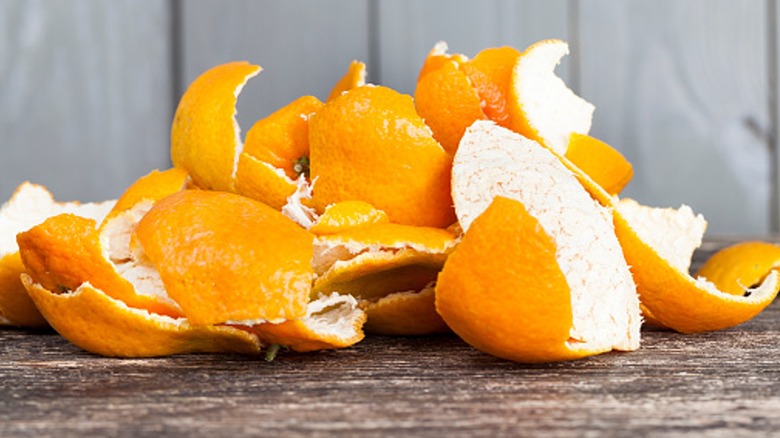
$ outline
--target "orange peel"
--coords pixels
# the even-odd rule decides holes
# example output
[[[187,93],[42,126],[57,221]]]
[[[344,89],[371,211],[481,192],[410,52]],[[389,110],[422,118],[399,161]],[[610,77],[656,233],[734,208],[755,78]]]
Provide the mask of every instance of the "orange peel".
[[[101,203],[87,203],[83,204],[76,202],[61,203],[55,201],[52,194],[43,186],[27,182],[20,185],[9,200],[0,207],[0,325],[9,325],[27,327],[40,327],[48,325],[46,321],[29,298],[19,276],[25,271],[19,252],[16,235],[43,221],[48,217],[65,212],[75,212],[101,220],[114,205],[114,200]]]
[[[120,357],[149,357],[198,352],[232,352],[256,355],[262,349],[259,340],[247,331],[229,326],[193,326],[184,319],[172,318],[129,307],[120,300],[112,298],[86,282],[73,291],[61,294],[55,293],[34,282],[27,274],[22,278],[31,298],[57,331],[71,343],[87,351],[105,356]]]
[[[391,222],[419,226],[446,227],[455,221],[449,190],[449,173],[451,158],[433,137],[430,130],[416,112],[411,97],[381,86],[364,86],[350,90],[327,104],[310,119],[311,177],[314,182],[312,202],[316,210],[321,213],[330,204],[351,200],[362,200],[387,213]]]
[[[578,178],[590,193],[604,205],[610,204],[609,197],[620,192],[633,176],[633,167],[619,152],[607,144],[587,135],[591,127],[594,106],[574,93],[553,71],[564,55],[569,54],[568,43],[553,39],[540,41],[530,46],[518,56],[512,72],[509,89],[508,120],[506,126],[526,137],[537,141],[551,150]]]
[[[195,190],[183,190],[153,202],[145,199],[107,221],[99,232],[94,221],[74,215],[57,215],[19,235],[20,252],[29,276],[27,290],[50,311],[41,311],[59,333],[77,346],[99,354],[130,357],[164,355],[195,351],[231,351],[256,353],[273,341],[301,351],[317,348],[338,348],[358,342],[363,337],[362,326],[365,316],[353,298],[334,294],[309,299],[311,279],[311,236],[277,211],[256,201],[230,193]],[[226,272],[224,264],[213,263],[215,242],[221,242],[219,256],[229,258],[234,264],[230,269],[242,271],[246,263],[277,257],[264,265],[272,271],[264,284],[254,284],[256,291],[265,286],[278,287],[255,300],[253,308],[237,285],[217,282],[241,279],[245,272]],[[287,252],[269,251],[273,245],[246,239],[242,233],[230,233],[230,242],[220,240],[220,229],[236,231],[239,222],[247,222],[256,232],[273,229],[271,239],[291,239],[287,244],[296,246],[301,260],[286,258]],[[176,225],[188,231],[202,231],[200,238],[177,241]],[[160,246],[178,246],[179,258],[172,260],[158,254]],[[147,336],[160,341],[160,346],[142,346],[150,341],[134,336]],[[170,303],[174,311],[163,315],[159,303]],[[209,255],[209,260],[199,260],[192,252]],[[171,272],[178,268],[181,276],[171,279]],[[218,237],[204,238],[203,233],[215,232]],[[176,284],[174,294],[167,293],[171,283]],[[229,293],[214,296],[227,288]],[[113,316],[102,318],[101,311]],[[290,229],[299,234],[291,238]]]
[[[338,97],[345,92],[358,87],[366,85],[366,67],[365,63],[353,60],[350,64],[346,73],[334,86],[330,92],[326,101],[330,101]]]
[[[442,320],[435,312],[432,297],[432,287],[448,255],[457,243],[456,236],[445,230],[433,228],[408,226],[388,223],[376,223],[346,229],[337,233],[319,236],[314,240],[314,257],[312,262],[316,276],[313,288],[314,293],[327,293],[335,291],[352,295],[359,299],[368,314],[366,329],[375,333],[413,335],[436,333],[448,330]]]
[[[458,144],[466,128],[476,120],[485,119],[480,96],[461,67],[464,58],[454,57],[445,54],[447,49],[446,43],[440,42],[430,52],[422,70],[414,93],[415,105],[417,111],[431,129],[434,137],[448,153],[452,154],[457,150]]]
[[[296,179],[307,178],[309,171],[309,118],[322,107],[323,103],[313,96],[302,96],[266,117],[257,121],[247,133],[243,151],[239,156],[236,174],[235,187],[238,193],[265,203],[276,209],[280,209],[287,203],[287,199],[296,191]]]
[[[512,360],[530,362],[568,360],[614,350],[633,350],[639,347],[641,318],[635,286],[614,231],[610,212],[591,199],[575,178],[550,151],[533,141],[490,122],[476,122],[466,131],[454,159],[452,175],[453,197],[458,218],[466,235],[446,262],[436,287],[436,307],[449,326],[470,344],[483,351]]]
[[[351,228],[372,224],[389,223],[389,219],[386,213],[363,201],[356,201],[345,201],[330,205],[326,207],[322,215],[320,215],[309,229],[310,232],[316,235],[320,235],[333,234]]]
[[[239,126],[235,118],[238,94],[249,79],[262,71],[261,67],[240,61],[220,65],[207,70],[191,83],[178,104],[171,130],[171,157],[174,165],[187,171],[195,184],[201,188],[224,191],[233,191],[238,162],[243,147]]]
[[[735,326],[749,320],[759,313],[774,300],[780,288],[777,272],[773,271],[747,293],[739,296],[719,290],[718,286],[701,277],[697,279],[688,274],[692,252],[699,246],[706,227],[706,222],[703,217],[694,215],[689,207],[684,206],[679,209],[665,209],[643,206],[630,199],[625,199],[615,204],[614,215],[616,232],[632,270],[646,318],[655,325],[670,328],[683,333],[694,333],[724,329]]]
[[[720,290],[733,295],[744,296],[746,292],[760,284],[772,272],[780,268],[780,246],[772,243],[760,241],[746,241],[733,244],[718,251],[703,264],[699,269],[696,276],[705,278]]]

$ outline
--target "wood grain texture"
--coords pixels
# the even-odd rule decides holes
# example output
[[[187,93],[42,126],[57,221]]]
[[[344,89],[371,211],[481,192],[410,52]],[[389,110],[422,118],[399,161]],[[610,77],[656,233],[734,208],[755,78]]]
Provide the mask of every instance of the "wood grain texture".
[[[775,303],[753,320],[733,329],[693,336],[651,329],[644,330],[642,348],[636,352],[607,354],[575,362],[534,365],[516,364],[477,352],[453,336],[410,338],[372,337],[349,349],[307,354],[281,353],[274,363],[235,355],[186,355],[167,358],[130,360],[102,358],[81,351],[54,334],[7,329],[0,331],[0,436],[147,436],[161,433],[167,436],[233,436],[237,434],[272,436],[555,436],[773,436],[780,425],[780,348],[777,341],[780,330],[780,303]],[[694,257],[697,265],[727,242],[709,240]]]
[[[581,94],[596,105],[593,133],[622,151],[635,166],[635,176],[625,193],[647,204],[676,207],[685,202],[709,219],[711,232],[720,233],[760,233],[768,230],[772,160],[769,145],[774,119],[770,121],[766,2],[722,0],[660,1],[655,2],[594,0],[581,4],[579,24]]]
[[[568,39],[568,4],[567,0],[537,1],[490,0],[477,2],[466,0],[378,0],[378,34],[379,82],[404,93],[413,94],[418,73],[427,54],[437,41],[447,41],[451,53],[461,53],[471,57],[484,48],[509,45],[521,50],[537,40],[549,38]],[[559,75],[568,80],[568,69],[565,63],[559,69]]]
[[[51,2],[36,0],[7,0],[0,3],[0,168],[0,199],[7,199],[18,184],[26,180],[45,184],[61,199],[101,200],[118,196],[127,185],[152,169],[169,165],[169,128],[172,117],[168,2],[162,1],[145,1],[142,6],[132,0],[105,2],[82,0]]]
[[[257,120],[303,95],[313,95],[325,100],[331,88],[345,72],[351,60],[368,61],[369,29],[368,2],[360,0],[337,0],[325,2],[298,0],[280,2],[272,0],[239,0],[226,2],[200,1],[182,1],[182,36],[181,40],[183,85],[187,85],[206,69],[227,61],[244,60],[263,66],[264,70],[245,87],[239,99],[237,119],[244,133]]]

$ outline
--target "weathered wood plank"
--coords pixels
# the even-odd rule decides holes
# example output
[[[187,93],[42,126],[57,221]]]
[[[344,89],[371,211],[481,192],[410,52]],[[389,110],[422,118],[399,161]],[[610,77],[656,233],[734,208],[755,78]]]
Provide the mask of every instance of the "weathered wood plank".
[[[771,161],[768,147],[772,124],[769,109],[767,2],[722,0],[660,1],[655,2],[594,0],[580,5],[581,94],[596,105],[593,133],[622,151],[635,166],[635,179],[624,192],[646,204],[675,207],[685,202],[709,219],[711,231],[717,233],[760,233],[769,230],[769,218]]]
[[[505,361],[476,351],[453,336],[410,338],[372,337],[349,349],[307,354],[281,353],[274,363],[235,355],[186,355],[168,358],[131,360],[102,358],[83,352],[52,333],[0,329],[0,436],[132,436],[160,434],[171,436],[251,434],[269,436],[545,436],[716,436],[773,435],[780,426],[780,348],[777,341],[780,330],[780,303],[775,303],[753,320],[733,329],[696,335],[686,335],[651,329],[644,330],[642,349],[629,353],[612,353],[569,363],[526,365]],[[694,257],[696,265],[729,241],[710,241]]]
[[[246,86],[239,99],[237,119],[244,132],[258,119],[303,95],[314,95],[322,99],[326,98],[331,88],[344,73],[352,59],[367,61],[369,44],[368,31],[368,2],[357,0],[343,0],[324,2],[298,0],[281,2],[270,0],[257,1],[245,0],[226,2],[205,1],[182,1],[182,84],[186,86],[205,70],[221,63],[237,60],[246,60],[262,66],[265,70]]]
[[[476,2],[467,0],[378,0],[378,28],[379,82],[409,95],[414,92],[417,76],[427,54],[435,43],[442,40],[448,42],[451,52],[473,56],[484,48],[507,45],[523,50],[528,45],[538,40],[548,38],[569,39],[568,22],[569,16],[568,2],[564,0],[539,2],[531,1],[493,0]],[[558,73],[568,79],[568,70],[563,64]]]
[[[152,169],[169,165],[169,128],[172,117],[168,1],[145,1],[143,6],[132,0],[105,2],[78,0],[63,2],[9,0],[0,2],[0,158],[0,199],[6,200],[18,184],[26,180],[46,184],[60,199],[100,200],[118,196],[127,185]]]

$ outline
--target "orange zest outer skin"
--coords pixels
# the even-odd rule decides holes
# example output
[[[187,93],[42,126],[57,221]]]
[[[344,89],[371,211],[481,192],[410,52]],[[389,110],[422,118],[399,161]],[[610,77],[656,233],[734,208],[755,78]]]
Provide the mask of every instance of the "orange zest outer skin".
[[[235,187],[237,193],[261,202],[279,211],[287,202],[287,198],[295,193],[296,187],[295,183],[279,174],[282,170],[274,168],[270,165],[257,159],[246,153],[242,153],[239,158]]]
[[[668,327],[683,333],[694,333],[724,329],[738,325],[754,317],[772,302],[777,292],[763,296],[760,300],[745,298],[724,293],[714,295],[698,286],[692,277],[674,268],[654,250],[640,239],[621,215],[615,210],[614,218],[616,233],[623,249],[628,264],[633,267],[632,271],[643,308],[648,310],[654,324]]]
[[[130,209],[140,202],[145,200],[156,201],[183,189],[186,184],[188,175],[186,171],[180,168],[173,168],[163,171],[155,170],[148,174],[140,178],[129,187],[125,191],[103,221],[103,224],[120,213]]]
[[[27,294],[20,278],[21,274],[25,272],[19,251],[0,256],[0,319],[4,319],[13,325],[25,327],[44,327],[48,325],[46,321]]]
[[[630,181],[634,174],[632,166],[621,153],[607,144],[593,137],[584,134],[572,133],[565,156],[568,160],[602,187],[611,195],[618,195]]]
[[[450,169],[452,159],[432,136],[430,130],[416,112],[411,97],[400,94],[386,87],[366,86],[353,89],[325,105],[310,121],[311,165],[311,178],[315,182],[313,197],[314,207],[321,212],[330,204],[348,200],[363,200],[386,212],[391,222],[419,226],[446,227],[455,221],[450,192]]]
[[[731,245],[718,251],[704,263],[698,271],[697,275],[705,278],[715,284],[719,290],[738,296],[743,296],[746,289],[761,283],[770,272],[780,268],[780,246],[771,243],[759,241],[746,241]]]
[[[297,352],[305,352],[329,349],[344,348],[353,345],[363,339],[362,327],[366,320],[364,315],[355,321],[354,327],[358,333],[355,338],[344,339],[337,336],[320,333],[313,330],[301,319],[283,322],[278,324],[268,323],[256,325],[251,328],[266,344],[274,344],[283,345]]]
[[[205,72],[192,83],[182,97],[177,108],[171,130],[171,155],[174,166],[184,168],[198,187],[215,190],[233,191],[233,174],[237,151],[240,146],[237,123],[234,118],[238,92],[249,79],[261,71],[261,67],[244,62],[233,62],[217,66]]]
[[[88,282],[105,293],[110,297],[121,301],[128,306],[174,317],[181,317],[181,312],[173,306],[151,297],[137,294],[132,284],[120,276],[103,255],[98,231],[94,220],[70,214],[63,214],[49,218],[41,224],[17,235],[21,258],[28,273],[34,282],[41,284],[47,290],[58,292],[71,291]]]
[[[333,87],[326,101],[330,101],[338,97],[345,92],[357,87],[365,85],[366,67],[364,63],[354,60],[350,64],[346,73]]]
[[[451,331],[447,325],[435,309],[435,295],[433,287],[419,292],[394,293],[376,301],[368,302],[365,309],[367,316],[367,321],[364,327],[366,331],[385,335],[406,336],[428,335],[442,333],[447,333]]]
[[[368,203],[361,201],[343,201],[327,207],[324,212],[308,230],[317,236],[333,234],[340,232],[350,228],[385,223],[390,223],[386,213],[377,209]]]
[[[509,127],[509,91],[514,65],[520,53],[517,49],[507,46],[502,47],[490,48],[481,51],[473,58],[462,65],[461,69],[465,72],[484,104],[483,110],[486,116],[501,126]]]
[[[417,111],[431,129],[435,138],[449,154],[454,154],[465,131],[474,121],[487,118],[482,109],[480,97],[464,72],[459,69],[457,63],[453,61],[439,63],[438,68],[433,68],[420,79],[415,90],[414,100]]]
[[[436,309],[451,329],[472,346],[484,352],[507,359],[523,362],[542,362],[574,359],[597,353],[573,349],[567,345],[573,318],[569,286],[556,261],[556,244],[519,202],[497,196],[487,210],[474,221],[458,246],[446,262],[436,287]]]
[[[237,321],[262,319],[271,321],[295,319],[305,314],[313,274],[311,266],[313,236],[277,211],[266,205],[242,196],[221,192],[189,190],[177,193],[158,202],[138,223],[135,234],[149,259],[159,272],[168,294],[179,306],[193,325],[206,325]]]
[[[302,96],[264,118],[256,122],[247,133],[243,152],[284,172],[292,181],[298,177],[294,169],[295,162],[302,157],[309,157],[309,138],[308,121],[310,116],[322,108],[323,103],[313,96]]]
[[[61,294],[49,290],[35,283],[25,274],[24,283],[32,299],[54,328],[68,341],[85,350],[100,355],[118,357],[149,357],[196,352],[235,352],[249,354],[259,354],[261,347],[257,337],[246,331],[226,326],[194,327],[185,322],[180,325],[137,309],[132,309],[87,283],[76,292]]]

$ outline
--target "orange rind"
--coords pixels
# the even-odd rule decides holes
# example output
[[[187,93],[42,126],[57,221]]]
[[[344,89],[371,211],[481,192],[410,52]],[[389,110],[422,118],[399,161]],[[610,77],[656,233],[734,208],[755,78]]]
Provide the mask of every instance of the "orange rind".
[[[182,190],[154,202],[145,199],[109,220],[98,232],[95,221],[73,215],[56,216],[18,236],[22,258],[29,276],[27,288],[37,303],[43,303],[42,313],[62,336],[81,348],[100,354],[127,357],[164,355],[198,351],[228,351],[256,353],[273,342],[301,351],[348,346],[362,339],[365,315],[354,299],[334,294],[310,299],[312,236],[279,212],[259,202],[235,194],[197,190]],[[159,338],[159,346],[141,345]],[[142,336],[131,342],[126,338]],[[71,313],[83,311],[77,318]]]
[[[335,99],[345,92],[358,87],[366,85],[366,67],[365,63],[353,60],[350,64],[346,73],[334,86],[330,92],[326,102]]]
[[[621,153],[606,143],[593,137],[577,133],[572,133],[564,157],[602,188],[610,195],[618,195],[633,177],[633,166]]]
[[[327,206],[322,215],[319,216],[309,229],[310,232],[316,235],[322,235],[333,234],[351,228],[367,225],[385,223],[389,223],[389,219],[386,213],[363,201],[344,201]]]
[[[238,162],[243,147],[239,125],[235,119],[237,98],[245,83],[261,71],[261,67],[244,62],[233,62],[213,67],[202,74],[187,88],[178,105],[171,130],[171,157],[174,165],[187,171],[195,184],[200,188],[224,191],[233,191]]]
[[[55,293],[34,282],[25,274],[24,281],[30,296],[55,329],[71,343],[92,353],[114,357],[149,357],[198,352],[232,352],[248,354],[258,354],[262,346],[257,338],[248,331],[228,326],[193,326],[184,319],[168,317],[129,307],[123,301],[112,298],[88,283],[84,283],[75,290],[64,293]]]
[[[465,129],[475,121],[486,118],[478,92],[472,85],[467,75],[461,68],[463,59],[446,55],[446,43],[439,43],[429,54],[417,84],[414,96],[416,110],[431,129],[434,137],[448,153],[454,154]]]
[[[698,277],[703,277],[713,284],[721,291],[738,296],[744,296],[746,292],[761,284],[770,273],[780,268],[780,246],[771,243],[760,241],[746,241],[733,244],[718,251],[701,266],[696,275]]]
[[[309,118],[322,107],[323,103],[313,96],[303,96],[255,123],[247,134],[243,152],[239,155],[235,186],[238,193],[265,203],[278,210],[286,204],[288,198],[296,191],[296,181],[300,178],[306,179],[309,175]]]
[[[336,233],[319,236],[315,239],[313,264],[315,275],[313,293],[329,293],[333,291],[349,294],[358,298],[368,314],[366,329],[375,333],[388,334],[419,335],[446,331],[446,326],[435,312],[432,297],[432,287],[448,255],[457,243],[456,236],[445,230],[433,228],[408,226],[388,223],[377,223],[348,228]]]
[[[313,236],[276,210],[262,203],[237,195],[221,192],[189,190],[171,195],[158,202],[140,219],[133,234],[149,260],[159,273],[168,295],[181,306],[183,312],[194,326],[224,323],[228,321],[259,320],[276,322],[298,318],[305,315],[312,278],[311,264]]]
[[[446,262],[436,287],[436,308],[449,326],[466,341],[482,351],[513,360],[527,362],[567,360],[615,350],[634,350],[639,347],[641,318],[635,286],[614,231],[610,212],[592,199],[575,178],[550,151],[533,141],[490,122],[476,122],[466,131],[454,160],[452,174],[453,198],[458,219],[465,233],[461,242]]]
[[[718,286],[701,277],[695,280],[688,272],[693,251],[699,246],[706,227],[705,218],[693,214],[689,207],[684,206],[679,209],[663,209],[643,206],[632,200],[625,199],[615,204],[614,215],[616,232],[627,260],[631,266],[646,318],[655,325],[669,328],[684,333],[694,333],[724,329],[735,326],[749,320],[759,313],[774,300],[780,288],[777,272],[773,271],[758,284],[747,285],[751,288],[740,296],[719,290]]]
[[[82,204],[77,202],[61,203],[55,201],[51,193],[43,186],[24,182],[18,187],[13,195],[0,209],[0,325],[9,325],[27,327],[42,327],[48,324],[28,296],[22,283],[20,277],[24,270],[16,240],[17,233],[24,231],[51,216],[66,212],[74,212],[100,220],[107,214],[114,204],[113,200],[100,203],[88,203]]]
[[[449,174],[451,158],[433,137],[430,130],[416,112],[411,97],[381,86],[364,86],[350,90],[328,103],[310,118],[311,178],[314,183],[312,202],[319,214],[329,205],[340,201],[359,200],[367,202],[386,213],[392,223],[420,226],[445,227],[455,222],[449,190]]]

